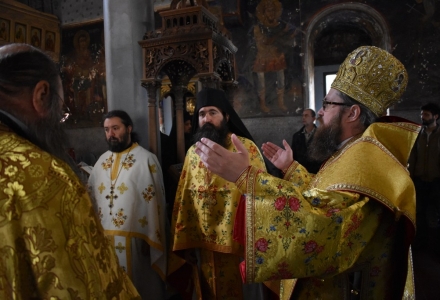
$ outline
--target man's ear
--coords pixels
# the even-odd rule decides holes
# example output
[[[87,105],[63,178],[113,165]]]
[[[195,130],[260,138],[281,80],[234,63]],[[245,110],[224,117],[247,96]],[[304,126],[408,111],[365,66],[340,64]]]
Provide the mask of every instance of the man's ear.
[[[34,89],[33,94],[33,106],[38,116],[44,116],[48,113],[48,109],[47,109],[50,99],[50,85],[47,81],[43,80],[37,83]]]
[[[132,130],[133,127],[130,125],[128,125],[127,128],[128,133],[131,134]]]
[[[225,116],[227,123],[229,120],[229,114],[226,114]]]
[[[350,122],[357,121],[355,120],[359,119],[361,113],[361,109],[359,105],[351,105],[353,106],[349,107],[349,113],[347,118]]]

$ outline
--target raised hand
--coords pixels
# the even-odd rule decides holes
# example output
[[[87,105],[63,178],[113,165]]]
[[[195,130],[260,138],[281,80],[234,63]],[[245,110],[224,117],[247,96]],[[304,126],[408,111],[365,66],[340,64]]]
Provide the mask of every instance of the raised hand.
[[[292,150],[288,143],[283,139],[283,145],[285,149],[282,148],[270,142],[263,143],[262,148],[263,153],[265,157],[271,161],[278,169],[283,170],[289,167],[293,160],[293,155]]]
[[[249,155],[247,149],[238,139],[235,134],[232,134],[231,139],[238,152],[232,152],[212,141],[206,138],[202,138],[200,142],[197,142],[195,151],[199,156],[201,160],[207,168],[209,170],[227,180],[233,182],[235,182],[241,174],[249,165]]]

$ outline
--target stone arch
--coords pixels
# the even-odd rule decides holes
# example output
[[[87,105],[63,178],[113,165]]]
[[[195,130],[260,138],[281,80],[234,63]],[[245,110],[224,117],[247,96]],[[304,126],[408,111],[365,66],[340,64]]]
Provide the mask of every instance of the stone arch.
[[[367,33],[371,38],[373,45],[381,48],[390,51],[391,46],[389,30],[386,22],[380,13],[370,6],[360,3],[348,3],[330,6],[322,11],[312,18],[306,30],[305,45],[305,107],[314,107],[315,99],[314,72],[315,63],[314,60],[314,45],[315,41],[321,32],[330,26],[337,24],[345,26],[350,26],[361,29]]]

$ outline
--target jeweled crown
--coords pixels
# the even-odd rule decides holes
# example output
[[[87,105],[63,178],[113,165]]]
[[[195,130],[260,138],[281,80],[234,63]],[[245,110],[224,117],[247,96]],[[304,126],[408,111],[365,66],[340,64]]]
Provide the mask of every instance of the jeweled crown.
[[[387,108],[393,105],[400,99],[406,88],[408,80],[408,75],[405,68],[401,62],[385,50],[372,46],[362,46],[350,53],[340,67],[336,77],[331,87],[344,93],[363,104],[378,116],[384,115]]]

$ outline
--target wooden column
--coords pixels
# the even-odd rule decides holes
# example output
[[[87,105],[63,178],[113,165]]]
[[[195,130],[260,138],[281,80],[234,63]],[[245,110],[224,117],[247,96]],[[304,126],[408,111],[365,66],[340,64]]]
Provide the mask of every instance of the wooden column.
[[[159,135],[158,125],[157,102],[157,91],[161,85],[161,81],[152,80],[151,81],[143,82],[142,85],[147,90],[148,98],[148,126],[147,130],[149,133],[149,150],[157,156],[160,157],[159,150]]]
[[[177,157],[179,162],[184,162],[185,156],[185,152],[184,129],[184,123],[183,110],[185,109],[183,103],[184,103],[183,98],[184,94],[186,90],[186,86],[178,84],[178,85],[171,87],[175,97],[176,121],[175,125],[177,130]]]

